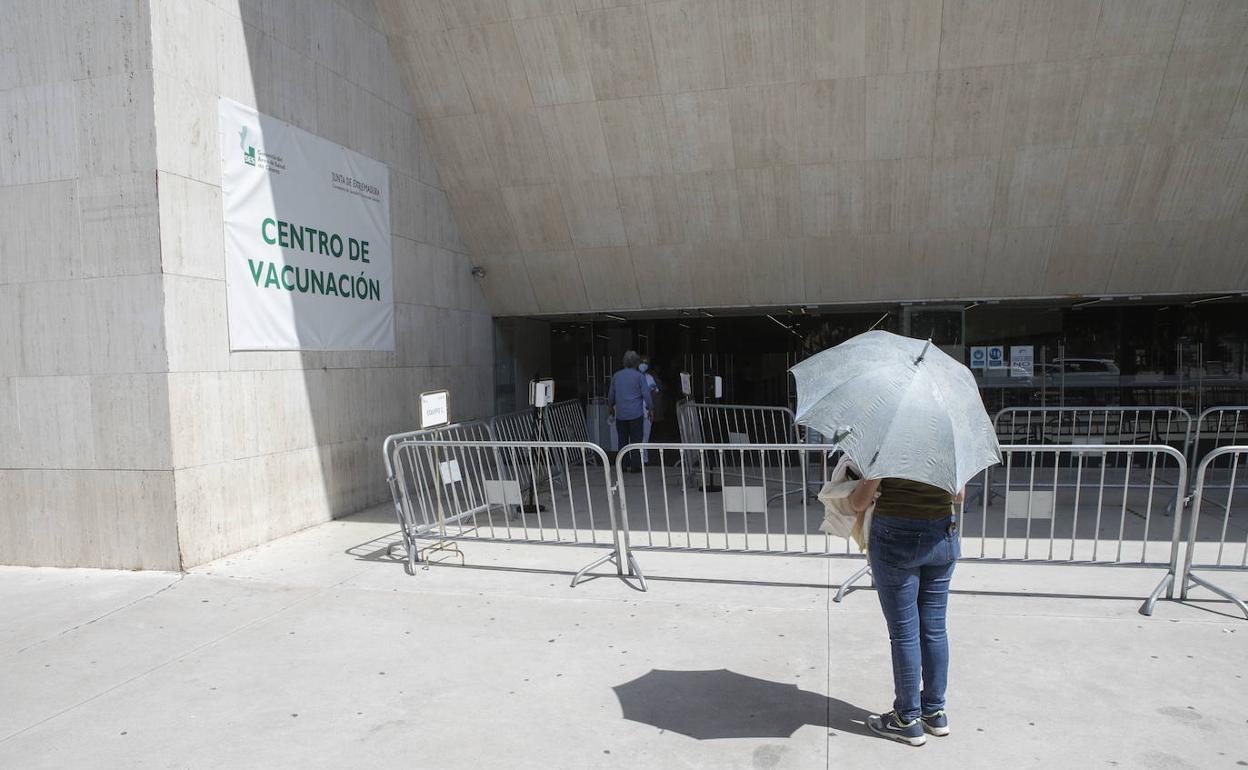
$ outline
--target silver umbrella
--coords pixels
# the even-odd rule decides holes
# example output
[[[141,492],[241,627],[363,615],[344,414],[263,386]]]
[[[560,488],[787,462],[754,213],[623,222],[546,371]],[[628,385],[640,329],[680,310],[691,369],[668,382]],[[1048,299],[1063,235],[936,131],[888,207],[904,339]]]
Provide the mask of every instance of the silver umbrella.
[[[966,367],[928,342],[881,331],[869,331],[813,356],[791,368],[797,387],[796,422],[831,436],[869,478],[901,478],[923,482],[955,493],[979,471],[1002,461],[993,425],[985,410],[974,377]]]

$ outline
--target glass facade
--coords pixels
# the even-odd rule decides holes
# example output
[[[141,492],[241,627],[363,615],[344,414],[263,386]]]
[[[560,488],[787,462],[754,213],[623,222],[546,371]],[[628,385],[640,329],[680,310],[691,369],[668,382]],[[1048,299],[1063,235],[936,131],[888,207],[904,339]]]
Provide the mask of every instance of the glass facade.
[[[553,321],[551,325],[551,363],[560,393],[585,398],[605,393],[605,381],[629,347],[650,356],[669,393],[679,393],[679,371],[692,372],[695,398],[710,400],[715,374],[723,378],[723,402],[783,405],[792,399],[789,365],[873,327],[933,340],[943,350],[972,366],[990,413],[1006,406],[1063,406],[1132,405],[1181,406],[1194,413],[1210,406],[1248,404],[1248,298],[1236,297],[1209,302],[1094,301],[1079,303],[986,303],[788,311],[761,316],[720,316],[690,311],[676,318]]]

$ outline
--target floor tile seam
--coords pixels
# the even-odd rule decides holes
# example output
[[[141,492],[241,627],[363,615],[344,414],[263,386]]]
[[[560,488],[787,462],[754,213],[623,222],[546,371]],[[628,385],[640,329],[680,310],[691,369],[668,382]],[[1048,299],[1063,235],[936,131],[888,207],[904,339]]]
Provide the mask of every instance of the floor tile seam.
[[[1244,619],[1238,616],[1218,617],[1183,617],[1177,618],[1141,615],[1137,612],[1124,615],[1099,615],[1056,612],[970,612],[962,610],[951,610],[948,615],[955,618],[970,617],[1002,617],[1065,620],[1092,620],[1104,622],[1129,622],[1146,625],[1172,625],[1179,624],[1202,625],[1216,625],[1238,620],[1243,623]]]
[[[406,594],[464,597],[481,595],[520,598],[538,601],[586,601],[628,604],[636,600],[628,596],[616,597],[590,596],[542,595],[523,593],[484,592],[468,590],[450,590],[435,586],[416,591],[402,591]],[[306,584],[276,581],[271,579],[242,575],[232,575],[201,573],[194,573],[194,577],[227,581],[233,581],[293,588],[307,588],[318,589],[327,587],[319,584]],[[739,603],[709,603],[701,606],[728,608],[742,607],[780,611],[801,610],[817,610],[817,608],[763,605],[753,602],[744,601]],[[335,587],[372,593],[394,593],[395,589],[353,585],[343,585],[366,573],[360,572],[334,584]],[[694,603],[690,600],[656,599],[649,593],[645,600],[647,604],[682,605]],[[805,590],[825,590],[821,588]]]
[[[407,591],[401,592],[409,595],[455,597],[476,597],[480,596],[542,602],[575,602],[615,604],[633,606],[633,600],[622,598],[587,596],[570,596],[538,595],[523,593],[499,593],[468,591],[455,591],[434,588],[423,591]],[[701,608],[731,610],[744,608],[777,612],[817,612],[821,610],[818,606],[802,607],[791,607],[768,605],[746,602],[730,604],[720,603],[702,603],[695,600],[646,599],[644,604],[634,605],[639,607],[650,606],[662,606],[667,608],[696,606]],[[355,590],[371,593],[393,594],[395,590],[360,586],[344,586],[348,590]]]
[[[253,619],[189,649],[115,684],[20,729],[0,738],[0,745],[42,725],[59,718],[69,713],[172,664],[180,661],[212,646],[236,634],[268,621],[294,607],[311,600],[335,588],[350,577],[334,585],[298,598],[260,617]],[[183,576],[174,585],[182,583]]]
[[[176,573],[171,577],[170,581],[163,586],[142,596],[133,599],[98,616],[82,622],[61,631],[55,635],[27,645],[15,651],[15,654],[19,654],[59,639],[80,629],[93,624],[157,596],[175,587],[187,576],[183,573]]]
[[[832,685],[832,641],[833,619],[833,602],[834,594],[829,590],[826,599],[825,607],[826,615],[826,634],[827,638],[825,671],[826,679],[825,692],[829,693],[833,692]],[[831,758],[832,740],[831,730],[825,730],[825,770],[831,770],[832,766]],[[831,725],[832,703],[829,700],[825,706],[825,723]],[[829,559],[827,579],[831,584],[832,574],[832,563]]]

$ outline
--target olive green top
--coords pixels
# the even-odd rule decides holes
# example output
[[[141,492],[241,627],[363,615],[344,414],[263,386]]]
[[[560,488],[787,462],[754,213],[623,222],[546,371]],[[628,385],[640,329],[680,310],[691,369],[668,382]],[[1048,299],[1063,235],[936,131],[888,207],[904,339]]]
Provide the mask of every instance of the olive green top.
[[[881,481],[873,515],[925,520],[945,518],[953,514],[953,494],[943,489],[920,482],[895,478],[886,478]]]

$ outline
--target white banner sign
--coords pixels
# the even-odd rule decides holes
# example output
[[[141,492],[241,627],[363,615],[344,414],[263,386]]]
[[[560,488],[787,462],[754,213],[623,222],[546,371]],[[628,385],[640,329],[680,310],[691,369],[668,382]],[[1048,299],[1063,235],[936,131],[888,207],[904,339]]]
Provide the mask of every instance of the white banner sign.
[[[386,165],[223,97],[219,106],[229,330],[231,350],[395,350],[388,169]]]

